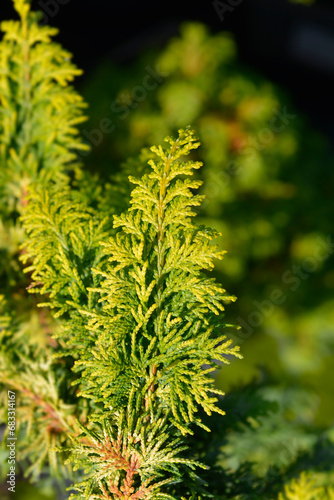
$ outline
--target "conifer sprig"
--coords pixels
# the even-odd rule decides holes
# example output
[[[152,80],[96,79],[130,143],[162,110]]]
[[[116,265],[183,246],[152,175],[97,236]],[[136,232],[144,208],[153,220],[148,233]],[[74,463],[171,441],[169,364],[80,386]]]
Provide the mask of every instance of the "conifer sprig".
[[[118,392],[119,380],[124,379],[120,393],[126,402],[130,396],[131,389],[135,386],[145,400],[147,408],[152,408],[154,400],[172,412],[172,422],[183,432],[191,432],[189,424],[194,421],[198,406],[202,406],[206,412],[221,411],[215,406],[216,398],[209,393],[222,394],[213,387],[213,380],[206,375],[217,367],[212,359],[227,362],[226,355],[238,355],[238,347],[232,347],[225,337],[217,334],[218,328],[224,326],[220,314],[224,309],[223,303],[235,299],[225,295],[225,290],[212,279],[207,278],[200,269],[212,270],[214,258],[221,258],[224,254],[209,242],[218,233],[208,228],[193,226],[191,219],[195,214],[191,208],[200,204],[203,197],[192,193],[202,182],[188,178],[202,164],[194,161],[183,161],[182,157],[186,156],[199,145],[193,130],[181,130],[177,139],[168,137],[169,148],[152,147],[157,159],[148,161],[153,171],[139,179],[130,177],[130,181],[137,186],[132,192],[130,209],[124,214],[114,217],[114,227],[120,228],[117,234],[106,243],[102,242],[110,264],[106,270],[93,270],[104,278],[100,287],[93,289],[101,295],[102,310],[89,314],[89,328],[94,331],[103,325],[105,315],[112,319],[113,327],[111,332],[101,332],[102,337],[94,353],[102,362],[96,370],[93,361],[89,367],[85,359],[79,361],[86,366],[85,373],[100,386],[102,381],[103,397],[114,408],[113,399]],[[114,380],[107,385],[105,374],[112,366],[116,367]],[[111,342],[113,346],[111,353],[106,347]],[[210,366],[205,370],[201,369],[204,364]]]
[[[86,106],[82,98],[69,84],[81,71],[71,63],[71,54],[51,40],[58,33],[58,29],[38,24],[39,14],[30,11],[30,0],[14,0],[14,7],[21,18],[17,21],[5,21],[1,23],[1,29],[4,33],[3,39],[0,43],[0,176],[1,204],[5,203],[3,210],[9,202],[12,210],[15,206],[21,212],[22,198],[26,193],[29,184],[42,169],[46,178],[61,179],[65,171],[78,165],[77,151],[87,149],[80,137],[76,126],[87,119],[83,114],[83,110]]]
[[[200,407],[209,415],[213,412],[224,413],[216,404],[217,396],[224,393],[214,388],[214,379],[207,375],[217,368],[217,362],[226,363],[229,355],[240,356],[237,349],[222,333],[224,304],[235,299],[226,294],[224,289],[203,272],[213,268],[213,260],[224,254],[210,241],[218,234],[211,229],[192,224],[195,213],[192,208],[200,204],[202,197],[193,193],[201,183],[189,178],[201,164],[191,160],[183,160],[199,145],[193,130],[180,130],[178,139],[167,138],[168,148],[153,147],[154,158],[149,161],[151,171],[140,178],[129,178],[135,186],[131,196],[131,205],[128,211],[113,218],[114,234],[107,239],[104,215],[84,205],[78,194],[55,187],[46,191],[32,191],[23,221],[29,238],[26,254],[21,258],[32,263],[27,269],[38,286],[30,290],[49,294],[49,304],[62,319],[69,354],[74,358],[74,370],[82,375],[72,383],[79,384],[78,396],[91,400],[90,428],[73,441],[72,458],[79,468],[86,470],[86,479],[77,486],[78,498],[140,498],[151,499],[176,498],[164,492],[164,485],[175,482],[198,482],[196,474],[190,471],[200,464],[184,456],[183,434],[192,434],[194,423],[207,429],[196,414]]]
[[[1,384],[6,390],[0,392],[0,421],[6,421],[7,397],[7,390],[15,391],[15,406],[17,410],[16,431],[19,437],[16,450],[18,461],[28,460],[28,464],[25,469],[25,474],[34,480],[38,478],[46,461],[49,465],[51,474],[60,477],[69,477],[71,470],[54,451],[54,446],[69,445],[69,435],[78,433],[76,418],[82,419],[85,414],[83,405],[77,403],[66,378],[66,372],[61,364],[51,360],[51,347],[44,336],[36,332],[34,338],[31,333],[31,327],[36,325],[32,316],[30,325],[26,316],[26,324],[21,325],[2,296],[0,296],[0,364]],[[8,436],[8,428],[6,427],[3,442]]]
[[[82,113],[86,106],[81,96],[69,85],[75,77],[82,73],[72,63],[70,54],[51,40],[58,30],[37,24],[41,15],[30,11],[30,0],[13,0],[14,7],[19,17],[17,21],[5,21],[1,23],[1,30],[4,34],[0,43],[0,245],[2,257],[0,269],[0,292],[5,294],[7,300],[6,311],[0,310],[0,373],[1,403],[7,404],[4,398],[8,389],[16,392],[18,441],[16,449],[18,461],[29,460],[24,472],[36,480],[47,462],[51,474],[61,472],[61,477],[66,477],[68,470],[61,466],[52,448],[56,444],[67,444],[68,436],[75,428],[74,416],[80,419],[85,415],[85,405],[75,399],[74,390],[70,385],[71,379],[70,363],[51,359],[52,349],[62,350],[50,336],[56,326],[54,321],[42,311],[36,310],[36,303],[25,291],[32,286],[24,275],[18,261],[19,253],[25,253],[24,232],[17,217],[27,206],[26,194],[36,180],[43,192],[43,184],[51,179],[59,185],[68,183],[66,173],[79,170],[77,151],[88,148],[80,139],[77,126],[86,119]],[[8,421],[2,411],[1,422]],[[2,446],[6,448],[6,440],[2,438]]]
[[[74,470],[80,469],[85,471],[85,480],[75,485],[75,489],[80,493],[71,495],[70,499],[124,499],[135,500],[139,499],[152,500],[164,499],[177,500],[173,495],[164,493],[166,486],[184,481],[186,490],[187,476],[190,485],[196,474],[192,471],[198,467],[205,469],[206,467],[198,462],[182,457],[182,452],[186,449],[180,437],[162,414],[155,414],[153,422],[148,422],[145,416],[124,411],[115,413],[111,419],[99,426],[93,432],[82,426],[82,434],[74,441],[74,446],[71,450],[71,457],[67,462],[74,462]],[[191,471],[187,475],[186,468]]]
[[[106,227],[108,223],[107,218],[88,205],[81,193],[70,188],[69,184],[62,184],[48,183],[31,189],[28,198],[29,203],[21,219],[29,238],[24,245],[25,252],[20,257],[23,263],[32,262],[25,269],[25,273],[31,273],[32,282],[29,288],[29,293],[39,293],[48,296],[48,301],[44,303],[39,303],[39,307],[48,306],[55,310],[55,318],[62,316],[67,312],[78,320],[81,316],[77,310],[85,306],[90,309],[96,301],[95,297],[86,287],[98,282],[92,274],[91,267],[99,265],[104,256],[99,243],[100,239],[107,237]],[[70,338],[71,345],[75,345],[75,335]]]

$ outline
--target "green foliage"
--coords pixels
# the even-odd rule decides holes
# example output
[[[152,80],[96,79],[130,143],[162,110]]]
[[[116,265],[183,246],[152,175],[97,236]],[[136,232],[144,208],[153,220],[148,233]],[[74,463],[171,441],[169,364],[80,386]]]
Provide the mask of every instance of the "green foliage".
[[[233,300],[215,280],[206,276],[201,269],[212,270],[214,258],[222,258],[223,252],[209,242],[218,234],[205,226],[195,227],[190,219],[195,215],[191,208],[200,204],[203,197],[192,193],[201,183],[189,178],[202,164],[182,159],[199,145],[192,129],[180,130],[178,139],[168,138],[169,148],[151,147],[156,158],[148,160],[152,171],[139,178],[129,178],[136,186],[132,193],[129,211],[113,218],[116,234],[107,240],[104,230],[105,218],[99,219],[100,213],[86,207],[76,194],[54,186],[49,190],[36,189],[31,192],[23,220],[28,237],[26,252],[20,260],[34,262],[24,270],[32,273],[33,282],[30,291],[49,295],[50,306],[65,319],[60,333],[65,339],[69,354],[75,359],[73,369],[83,376],[73,383],[81,384],[78,396],[88,398],[96,406],[89,419],[103,429],[104,441],[113,443],[113,454],[128,446],[126,435],[133,440],[139,431],[159,433],[164,445],[160,450],[160,442],[147,446],[154,438],[143,435],[138,439],[141,467],[138,472],[141,480],[137,493],[147,490],[147,498],[169,498],[159,493],[161,485],[183,477],[176,467],[177,463],[193,466],[193,462],[180,457],[179,435],[192,433],[191,424],[203,425],[196,413],[201,406],[209,416],[212,412],[225,413],[216,405],[217,399],[213,394],[224,394],[214,387],[214,380],[207,375],[216,368],[216,362],[227,363],[229,355],[240,356],[237,347],[221,333],[223,304]],[[106,487],[112,492],[135,482],[127,468],[134,459],[130,453],[120,475],[117,466],[102,467],[100,489],[107,499]],[[87,464],[93,462],[92,445],[84,447],[79,440],[75,454],[82,457],[78,463],[87,470]],[[78,488],[85,498],[94,493],[98,480],[95,474]],[[164,478],[160,469],[159,455],[165,472],[174,472],[172,478]],[[112,422],[116,431],[105,429]],[[116,446],[116,436],[125,441]],[[152,486],[152,480],[161,477],[161,481]]]
[[[226,34],[211,36],[201,24],[186,24],[180,38],[175,38],[155,61],[144,59],[160,73],[159,84],[140,105],[131,107],[131,90],[139,74],[132,71],[128,81],[119,69],[103,84],[118,91],[119,104],[127,104],[128,120],[117,117],[114,157],[104,161],[100,150],[87,158],[91,164],[101,155],[100,168],[153,143],[158,145],[165,134],[167,145],[147,148],[129,160],[106,182],[82,169],[78,157],[88,152],[76,129],[83,120],[84,101],[69,84],[79,72],[71,62],[71,55],[51,41],[57,30],[38,24],[39,15],[30,11],[30,1],[13,0],[21,20],[1,23],[5,34],[0,46],[0,278],[0,346],[1,422],[6,422],[7,389],[16,391],[17,460],[27,477],[38,482],[39,493],[31,490],[30,496],[42,494],[54,475],[61,481],[72,478],[71,499],[170,500],[233,500],[332,498],[333,431],[315,429],[318,395],[291,383],[297,373],[305,374],[305,350],[312,348],[316,362],[321,363],[330,345],[331,302],[308,303],[309,317],[302,310],[293,320],[291,310],[310,293],[308,288],[266,318],[265,324],[281,328],[280,314],[286,314],[286,337],[253,335],[244,345],[250,356],[239,366],[238,336],[231,333],[224,307],[235,300],[216,280],[219,269],[241,297],[240,311],[248,311],[255,298],[260,299],[265,278],[275,283],[270,260],[280,256],[302,259],[315,249],[317,240],[331,230],[325,211],[314,198],[313,231],[303,222],[301,231],[289,226],[292,218],[305,214],[312,194],[305,178],[302,196],[295,197],[298,174],[290,167],[299,159],[313,182],[319,178],[313,163],[315,149],[320,162],[323,145],[315,140],[307,141],[301,152],[300,137],[306,132],[299,118],[275,134],[269,143],[261,144],[262,131],[271,123],[273,109],[280,109],[281,95],[271,84],[237,66],[233,39]],[[321,311],[327,342],[309,342]],[[270,380],[263,369],[260,385],[241,386],[260,370],[253,363],[259,359],[271,376]],[[102,99],[94,109],[99,121],[106,107],[103,92],[93,92]],[[302,325],[306,334],[294,344],[288,336]],[[224,258],[216,239],[221,237],[233,254]],[[321,280],[331,282],[327,262],[323,262]],[[193,129],[185,126],[194,122],[204,147],[200,148]],[[6,463],[6,430],[0,453]],[[245,148],[254,147],[252,158],[245,159]],[[304,354],[299,358],[292,356],[291,345]],[[323,387],[320,375],[313,383],[314,388]],[[286,485],[305,469],[309,473]],[[231,391],[231,380],[238,381],[240,387]],[[273,338],[280,338],[280,354]],[[287,199],[292,212],[284,212]],[[1,467],[0,474],[3,479],[8,471]]]
[[[34,265],[26,267],[25,273],[33,272],[31,276],[33,281],[30,287],[30,291],[45,294],[50,294],[51,308],[57,308],[56,317],[62,315],[74,305],[87,303],[91,307],[94,300],[91,293],[87,292],[86,287],[95,283],[91,271],[91,267],[98,265],[103,255],[98,241],[105,236],[104,227],[106,223],[106,218],[101,216],[91,207],[87,203],[79,193],[71,190],[69,186],[53,184],[37,186],[35,190],[31,189],[28,199],[28,204],[23,219],[29,240],[25,245],[25,253],[20,257],[24,263],[34,256]],[[42,288],[36,288],[39,284],[43,284]]]
[[[75,405],[70,404],[69,393],[66,397],[67,403],[62,398],[62,393],[67,384],[64,380],[65,374],[61,364],[53,363],[51,359],[51,347],[52,341],[42,331],[38,330],[38,316],[33,310],[29,316],[20,316],[21,323],[14,319],[14,315],[8,311],[8,305],[2,300],[1,321],[1,342],[0,363],[1,383],[5,388],[16,392],[18,400],[16,401],[17,409],[25,418],[17,418],[18,446],[19,456],[23,463],[27,457],[29,461],[25,471],[26,475],[36,479],[39,475],[46,458],[53,474],[66,477],[69,473],[54,452],[53,447],[57,444],[65,443],[68,438],[68,433],[74,432],[76,427],[73,421],[74,415],[77,411]],[[1,415],[1,422],[7,421],[7,391],[3,391],[1,395],[2,410]],[[4,438],[8,436],[7,429]]]
[[[24,473],[36,481],[47,463],[49,472],[62,478],[68,477],[70,471],[52,449],[56,445],[69,444],[69,434],[76,432],[75,416],[85,422],[85,404],[77,403],[71,383],[70,362],[52,360],[52,354],[63,347],[50,337],[59,327],[49,315],[37,309],[36,301],[25,290],[31,286],[30,280],[25,277],[18,257],[25,252],[25,236],[18,217],[27,205],[26,195],[32,184],[37,181],[40,188],[51,179],[65,190],[69,180],[66,173],[80,173],[77,155],[78,150],[87,150],[78,133],[77,125],[84,120],[83,111],[85,105],[82,98],[68,83],[81,73],[70,61],[71,55],[50,40],[57,33],[56,29],[38,25],[39,15],[30,11],[30,2],[23,0],[15,0],[14,5],[20,20],[1,22],[1,29],[4,33],[0,46],[0,277],[1,286],[0,339],[1,422],[7,421],[7,390],[16,391],[17,429],[18,437],[16,449],[18,461],[24,465]],[[2,440],[2,446],[6,449],[6,431]]]
[[[299,478],[291,481],[291,484],[286,486],[283,493],[279,494],[278,500],[332,500],[334,497],[334,488],[325,489],[317,486],[313,477],[303,472]]]
[[[80,467],[84,469],[86,479],[73,488],[80,493],[70,495],[72,499],[100,498],[159,499],[166,499],[175,500],[174,495],[163,492],[171,492],[172,488],[166,489],[168,485],[182,482],[182,490],[187,492],[187,487],[190,482],[190,489],[196,492],[191,484],[190,480],[198,479],[194,471],[195,467],[205,468],[202,464],[182,457],[181,453],[186,449],[180,438],[162,416],[156,413],[150,418],[146,415],[134,414],[134,412],[124,411],[116,415],[93,433],[83,428],[82,441],[75,446],[70,460],[75,462],[75,469]],[[187,478],[187,468],[191,470]]]
[[[17,218],[22,211],[26,203],[25,197],[29,186],[39,175],[46,179],[65,181],[65,173],[78,169],[77,151],[87,150],[78,133],[77,125],[86,119],[82,112],[86,106],[81,96],[68,84],[81,72],[71,62],[71,55],[60,46],[50,40],[57,34],[57,29],[38,25],[39,15],[30,11],[30,1],[16,0],[14,5],[20,17],[19,21],[5,21],[1,23],[1,29],[4,33],[0,46],[0,213],[0,251],[2,256],[0,271],[1,281],[8,287],[7,292],[18,284],[18,275],[23,282],[22,274],[17,262],[18,247],[23,240],[23,233]]]
[[[285,92],[238,62],[236,45],[230,33],[211,34],[201,23],[186,23],[180,27],[180,36],[173,38],[160,53],[146,54],[126,72],[123,67],[115,67],[108,60],[84,83],[83,94],[94,104],[88,130],[98,128],[102,117],[109,117],[116,127],[87,157],[87,162],[93,167],[97,161],[109,167],[111,154],[115,164],[151,143],[156,143],[190,121],[196,129],[203,146],[193,154],[195,160],[203,161],[205,168],[195,172],[196,179],[204,181],[200,193],[206,196],[201,206],[196,209],[199,223],[209,225],[223,234],[218,241],[228,252],[224,259],[216,263],[214,275],[240,298],[229,310],[243,328],[234,338],[244,349],[243,371],[235,362],[217,382],[222,391],[260,379],[264,369],[276,384],[294,385],[297,376],[303,389],[319,395],[319,404],[312,418],[316,426],[330,426],[334,409],[331,388],[332,368],[329,355],[333,347],[333,252],[331,215],[333,174],[333,156],[325,140],[307,125],[307,121]],[[143,68],[152,67],[161,74],[161,82],[140,102],[135,102],[132,91],[143,79]],[[123,211],[130,198],[130,187],[126,187],[127,175],[135,175],[138,161],[131,164],[127,161],[124,169],[111,179],[114,186],[116,181],[122,188]],[[116,103],[126,107],[121,112],[112,104]],[[111,106],[116,111],[106,115]],[[124,94],[131,100],[125,101]]]
[[[34,179],[42,168],[47,178],[55,179],[63,174],[69,167],[73,168],[77,162],[76,151],[87,149],[78,135],[77,125],[86,119],[81,112],[85,106],[81,96],[67,84],[82,73],[70,61],[71,55],[57,44],[51,43],[51,39],[59,30],[45,26],[40,26],[38,22],[39,16],[30,12],[29,1],[23,0],[15,0],[14,5],[20,16],[20,20],[1,22],[1,30],[5,33],[0,48],[0,101],[1,105],[0,126],[1,150],[0,148],[1,196],[2,210],[17,209],[17,204],[24,196],[30,181]]]

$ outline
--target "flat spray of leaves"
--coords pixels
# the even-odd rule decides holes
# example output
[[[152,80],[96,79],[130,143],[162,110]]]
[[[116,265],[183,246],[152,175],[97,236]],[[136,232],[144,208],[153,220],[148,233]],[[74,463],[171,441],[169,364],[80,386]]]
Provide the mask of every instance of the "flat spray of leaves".
[[[14,0],[14,6],[21,19],[17,21],[5,21],[1,23],[1,31],[5,32],[0,46],[0,187],[6,191],[1,193],[0,207],[9,198],[14,202],[24,194],[29,183],[36,178],[37,173],[43,170],[46,178],[61,179],[66,168],[77,166],[77,151],[88,149],[80,138],[77,125],[86,120],[83,110],[86,106],[81,96],[68,84],[78,75],[82,73],[71,61],[72,55],[51,39],[59,32],[56,28],[38,25],[40,14],[30,11],[30,0]]]
[[[149,159],[151,170],[140,178],[129,177],[134,186],[128,211],[114,218],[113,237],[99,241],[105,257],[99,256],[87,284],[87,269],[76,262],[80,252],[69,252],[66,258],[54,251],[59,245],[56,241],[58,237],[72,239],[70,234],[78,231],[72,224],[64,224],[58,231],[56,217],[50,231],[45,203],[54,203],[52,196],[41,203],[40,196],[31,195],[24,222],[30,240],[23,259],[31,261],[32,279],[43,284],[43,293],[49,293],[50,306],[63,316],[64,334],[67,346],[74,359],[74,370],[81,373],[78,395],[92,402],[89,428],[82,428],[82,433],[73,443],[71,460],[85,472],[85,480],[75,486],[79,493],[72,498],[100,498],[143,499],[174,498],[171,488],[165,489],[170,482],[186,484],[186,479],[199,464],[184,456],[184,435],[193,434],[193,423],[204,427],[197,413],[201,407],[209,416],[212,412],[225,413],[216,406],[218,394],[224,394],[214,387],[214,379],[207,375],[217,368],[217,362],[226,363],[230,355],[242,357],[222,333],[224,304],[235,298],[226,295],[224,289],[204,272],[212,269],[214,258],[222,258],[223,254],[211,241],[217,234],[215,230],[192,224],[193,208],[200,205],[203,196],[193,193],[202,183],[190,178],[201,165],[198,161],[183,161],[199,145],[192,129],[180,130],[178,139],[167,137],[168,148],[153,147],[154,158]],[[95,300],[82,300],[83,294],[70,291],[83,273],[89,297],[96,296]],[[39,239],[45,225],[51,243],[44,246],[41,259]],[[67,279],[69,266],[77,268],[80,276],[72,280]],[[52,211],[63,210],[57,201]],[[185,495],[192,495],[193,489],[185,488]],[[58,286],[63,275],[67,283]]]
[[[140,179],[128,178],[136,186],[131,195],[131,206],[127,212],[114,218],[114,227],[120,228],[119,232],[106,243],[102,243],[109,258],[109,267],[105,270],[96,270],[104,279],[96,290],[100,295],[101,310],[95,313],[89,312],[89,330],[99,332],[93,359],[80,361],[91,381],[90,390],[102,387],[100,398],[113,408],[120,402],[144,398],[146,407],[153,410],[154,400],[171,413],[171,421],[184,433],[190,432],[189,423],[196,421],[195,414],[200,405],[209,414],[213,411],[220,411],[215,404],[217,400],[212,394],[221,394],[208,374],[216,368],[215,360],[226,362],[226,355],[238,355],[238,347],[231,347],[225,336],[219,336],[216,331],[223,325],[221,317],[224,303],[235,299],[225,295],[225,290],[201,271],[213,269],[213,258],[222,258],[223,253],[209,242],[218,234],[213,229],[193,226],[191,219],[195,214],[191,208],[200,205],[202,197],[191,192],[200,186],[200,181],[190,179],[194,169],[200,168],[201,164],[192,160],[185,162],[180,159],[199,146],[192,130],[181,130],[177,139],[168,137],[169,148],[152,147],[157,159],[148,161],[153,171]]]
[[[74,388],[70,387],[71,377],[70,367],[61,360],[52,360],[52,353],[57,349],[62,350],[49,335],[56,330],[56,323],[42,311],[38,311],[33,297],[27,298],[26,289],[30,287],[29,276],[26,280],[18,261],[19,254],[25,252],[25,234],[17,217],[24,212],[28,202],[26,196],[32,184],[36,183],[43,194],[43,183],[53,179],[60,191],[60,185],[69,183],[66,171],[79,172],[77,151],[87,149],[79,135],[77,125],[86,119],[82,114],[86,106],[81,96],[69,85],[80,72],[71,62],[72,55],[51,40],[59,30],[38,24],[41,15],[30,10],[30,0],[13,0],[13,6],[17,14],[17,20],[1,21],[0,63],[0,297],[0,423],[7,423],[7,390],[16,391],[16,431],[19,435],[16,448],[17,463],[24,463],[24,474],[37,481],[47,462],[50,475],[66,477],[69,471],[65,469],[53,449],[55,445],[69,445],[68,433],[76,433],[75,416],[83,422],[84,412],[80,402],[75,400]],[[9,429],[7,425],[0,441],[0,447],[5,451]],[[48,246],[47,232],[44,225],[44,234],[39,233],[37,239],[39,243]],[[52,228],[52,215],[46,211],[44,217]],[[85,264],[86,254],[79,262]],[[63,187],[61,202],[65,202]],[[38,225],[36,212],[33,221]],[[58,275],[57,286],[62,285]],[[59,243],[54,236],[52,243]],[[81,221],[85,217],[81,210]],[[1,1],[1,15],[4,2]],[[73,280],[73,276],[69,276],[68,281]]]

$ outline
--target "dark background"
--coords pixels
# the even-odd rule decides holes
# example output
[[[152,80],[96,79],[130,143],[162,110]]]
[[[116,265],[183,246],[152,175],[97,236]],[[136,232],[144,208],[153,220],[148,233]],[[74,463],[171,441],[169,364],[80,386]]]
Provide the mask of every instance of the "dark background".
[[[150,0],[140,2],[135,0],[119,1],[93,0],[32,0],[32,8],[44,11],[44,21],[60,29],[58,40],[63,46],[74,54],[74,61],[88,75],[104,57],[110,57],[113,61],[126,64],[147,48],[163,45],[172,36],[177,34],[179,24],[185,20],[199,20],[206,23],[214,31],[231,31],[235,34],[241,60],[290,92],[297,107],[308,115],[311,123],[317,129],[326,133],[334,145],[334,127],[333,123],[334,101],[333,97],[334,79],[334,0],[316,0],[312,6],[294,4],[286,0],[227,0],[220,2],[179,2],[171,1],[167,4]],[[1,0],[0,20],[13,18],[14,13],[10,0]],[[231,6],[223,13],[224,3]]]

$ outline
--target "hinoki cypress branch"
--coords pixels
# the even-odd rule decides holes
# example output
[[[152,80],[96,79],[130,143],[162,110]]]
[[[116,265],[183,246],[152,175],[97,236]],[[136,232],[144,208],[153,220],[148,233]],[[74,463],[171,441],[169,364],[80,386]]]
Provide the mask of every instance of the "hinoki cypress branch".
[[[180,130],[178,138],[167,137],[167,147],[153,147],[138,160],[135,172],[146,172],[140,177],[128,177],[134,186],[128,210],[116,216],[120,200],[106,199],[111,190],[90,189],[89,176],[79,169],[76,151],[85,148],[75,127],[84,119],[82,98],[68,85],[79,72],[70,61],[70,55],[50,40],[57,30],[38,24],[38,15],[31,12],[29,0],[13,0],[21,20],[1,23],[5,35],[1,45],[0,59],[1,215],[6,226],[14,223],[20,235],[21,260],[28,278],[24,286],[36,299],[30,302],[21,290],[18,299],[6,301],[2,295],[0,321],[2,344],[0,356],[1,383],[19,392],[18,405],[27,415],[26,421],[19,421],[19,428],[26,441],[26,449],[20,453],[31,461],[27,472],[36,480],[45,462],[65,478],[65,466],[78,470],[72,499],[196,499],[210,495],[198,471],[205,468],[189,445],[190,436],[196,436],[196,425],[208,430],[199,414],[224,413],[217,404],[221,391],[215,388],[211,373],[230,356],[240,357],[238,350],[222,333],[224,304],[233,300],[218,283],[204,273],[213,269],[213,260],[224,255],[211,241],[219,234],[211,228],[193,225],[194,207],[199,206],[203,197],[194,193],[202,183],[191,179],[194,170],[202,167],[198,161],[185,160],[199,144],[192,129]],[[37,294],[43,295],[38,307],[50,306],[53,316],[52,329],[34,309],[32,318],[37,316],[42,332],[35,343],[30,323],[26,332],[20,322],[29,315],[29,309],[16,319],[14,311],[22,308],[21,303],[36,305]],[[69,172],[74,172],[74,189]],[[15,374],[12,366],[20,367]]]
[[[203,165],[192,158],[199,143],[192,128],[181,129],[177,135],[131,159],[105,185],[97,172],[93,175],[81,168],[78,152],[87,149],[77,127],[85,119],[83,98],[69,85],[80,72],[71,62],[71,55],[52,41],[57,29],[39,25],[41,14],[30,11],[30,0],[12,0],[19,20],[0,23],[4,35],[0,45],[0,289],[0,422],[3,433],[0,454],[8,459],[0,471],[3,477],[9,464],[7,438],[14,430],[8,409],[15,409],[15,457],[18,468],[41,488],[55,476],[65,489],[64,478],[73,480],[71,500],[186,500],[260,498],[334,498],[330,483],[332,434],[307,426],[303,429],[293,420],[284,423],[285,413],[306,414],[309,423],[316,404],[300,402],[300,389],[293,389],[290,396],[264,382],[232,392],[225,397],[216,387],[212,373],[233,357],[241,357],[237,348],[225,337],[224,306],[234,300],[208,273],[224,254],[213,242],[218,232],[194,223],[195,208],[200,206],[204,197],[196,193],[202,182],[192,179],[194,171]],[[183,39],[173,42],[166,55],[173,69],[158,97],[162,104],[191,90],[183,63],[195,49],[194,89],[219,95],[249,83],[240,81],[240,73],[225,84],[225,69],[219,64],[230,58],[231,44],[222,39],[209,38],[202,26],[186,28]],[[232,144],[248,128],[249,118],[239,120],[238,110],[257,94],[246,89],[243,98],[225,99],[219,121],[201,120],[201,138],[212,136],[206,146],[215,169],[224,162],[221,148],[217,147],[217,136],[231,135],[225,144]],[[285,462],[275,464],[275,449],[293,434],[296,438],[295,451]],[[235,119],[236,131],[223,121],[226,108]],[[172,108],[168,127],[179,121],[177,105]],[[286,481],[299,474],[306,462],[311,470],[283,486]],[[276,397],[280,393],[285,402],[274,416]],[[158,108],[146,117],[150,123],[157,123]],[[209,69],[210,77],[202,79],[203,68]],[[299,453],[306,441],[305,455]],[[268,470],[258,474],[265,463]],[[201,53],[211,53],[202,61]],[[16,397],[8,402],[8,393]]]
[[[63,316],[63,333],[69,353],[75,360],[73,370],[82,374],[78,380],[81,397],[91,400],[90,429],[83,427],[81,436],[73,439],[72,460],[86,471],[86,479],[76,486],[79,493],[72,498],[105,498],[138,499],[173,498],[171,483],[184,482],[184,491],[191,495],[196,489],[197,475],[191,472],[199,463],[185,456],[184,436],[194,433],[193,423],[206,428],[197,414],[200,407],[209,415],[213,412],[225,413],[216,406],[217,396],[224,394],[214,387],[214,379],[207,375],[217,368],[216,361],[226,363],[228,354],[240,357],[238,350],[220,331],[225,326],[222,318],[223,304],[233,300],[215,280],[207,277],[202,270],[212,270],[214,258],[222,258],[223,254],[211,241],[218,234],[214,230],[192,224],[192,207],[201,204],[202,196],[193,193],[202,183],[189,178],[201,163],[183,159],[199,146],[193,130],[180,130],[178,139],[167,138],[168,147],[151,147],[156,157],[148,161],[152,171],[139,178],[129,177],[134,185],[128,211],[114,218],[113,225],[117,233],[105,240],[104,216],[75,203],[70,191],[64,198],[55,185],[49,192],[31,193],[24,218],[24,225],[28,235],[27,253],[21,259],[34,262],[27,269],[35,282],[42,284],[41,292],[49,294],[49,305]],[[86,255],[91,257],[84,266],[79,263]]]
[[[66,180],[63,174],[78,167],[77,151],[88,149],[78,134],[77,125],[86,120],[83,110],[86,106],[82,98],[69,84],[81,71],[71,63],[71,55],[56,43],[51,42],[53,36],[57,34],[58,29],[38,25],[39,15],[30,11],[30,2],[26,0],[14,0],[14,6],[20,17],[20,21],[5,21],[1,23],[1,30],[5,33],[0,45],[0,103],[1,107],[0,120],[0,171],[1,205],[6,205],[2,208],[7,214],[9,208],[21,211],[21,206],[29,185],[41,172],[46,179]]]
[[[4,423],[7,390],[17,391],[17,413],[16,430],[19,436],[16,448],[18,462],[29,460],[24,472],[36,481],[47,462],[49,474],[66,477],[68,472],[53,450],[53,445],[69,444],[69,432],[77,433],[78,429],[74,421],[76,417],[84,423],[86,419],[86,403],[75,399],[75,388],[69,386],[74,377],[69,368],[71,361],[51,360],[52,353],[62,350],[62,345],[50,338],[57,330],[56,322],[48,315],[36,308],[36,302],[25,290],[34,288],[28,277],[24,276],[18,257],[25,252],[25,235],[19,220],[27,205],[26,196],[32,184],[36,183],[41,190],[51,179],[66,190],[70,181],[67,174],[78,175],[81,169],[76,152],[88,149],[80,137],[77,125],[86,119],[82,112],[86,106],[80,95],[69,85],[75,77],[82,73],[72,63],[70,54],[52,41],[58,30],[47,26],[40,26],[38,13],[30,11],[30,0],[14,0],[13,4],[19,19],[1,22],[2,39],[0,43],[0,248],[1,252],[0,273],[0,376],[1,400],[0,420]],[[4,448],[7,434],[5,433],[2,445]]]

